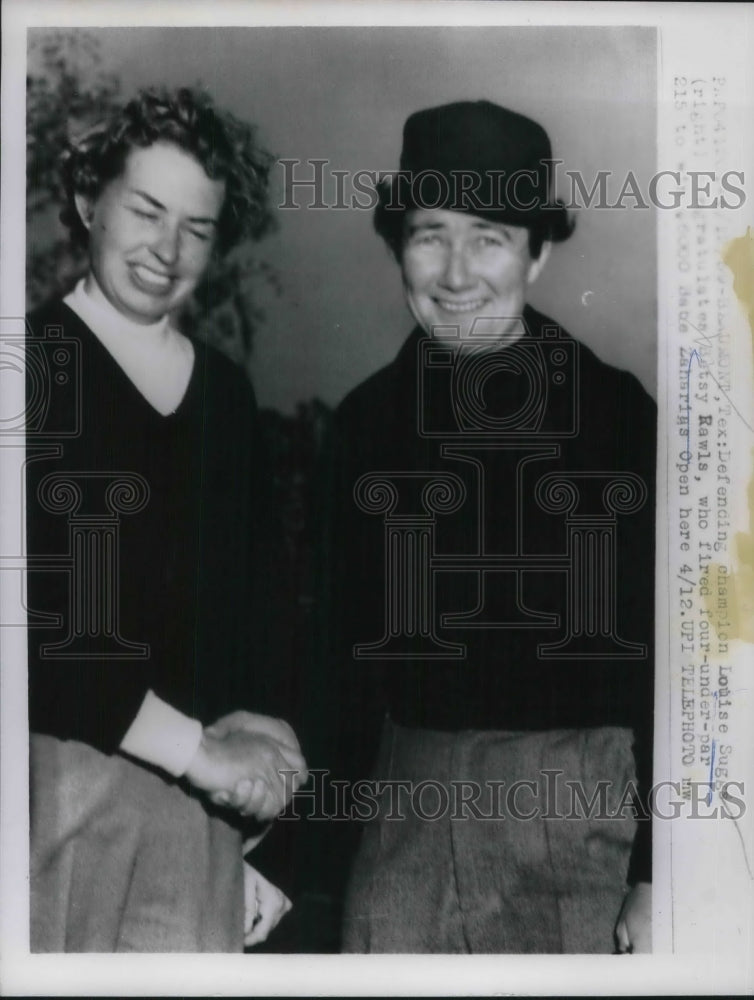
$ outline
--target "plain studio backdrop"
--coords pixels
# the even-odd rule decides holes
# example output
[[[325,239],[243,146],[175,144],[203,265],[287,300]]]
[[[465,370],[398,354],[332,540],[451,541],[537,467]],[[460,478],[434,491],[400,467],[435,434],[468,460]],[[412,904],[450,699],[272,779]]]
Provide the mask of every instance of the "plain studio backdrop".
[[[331,28],[247,27],[243,28],[136,28],[86,29],[99,42],[103,69],[119,77],[124,98],[143,85],[205,85],[219,104],[258,126],[260,140],[276,158],[302,161],[294,176],[312,177],[311,159],[327,159],[325,201],[336,202],[332,171],[397,170],[404,121],[414,110],[451,101],[486,98],[537,119],[548,130],[559,166],[556,194],[568,201],[572,191],[566,170],[579,172],[588,191],[605,170],[610,204],[617,200],[628,172],[632,172],[645,196],[656,162],[656,32],[649,28],[495,27],[339,27]],[[403,302],[399,269],[372,228],[372,212],[357,209],[311,209],[312,190],[300,187],[292,195],[302,208],[277,212],[279,228],[259,245],[258,254],[275,272],[281,287],[259,289],[264,318],[255,335],[251,370],[260,405],[292,413],[297,402],[317,397],[333,406],[361,380],[392,359],[414,324]],[[530,300],[611,363],[634,372],[651,393],[655,393],[656,313],[655,209],[638,207],[629,195],[621,208],[593,208],[576,212],[576,233],[556,248]],[[284,168],[277,162],[272,173],[275,205],[283,201]]]

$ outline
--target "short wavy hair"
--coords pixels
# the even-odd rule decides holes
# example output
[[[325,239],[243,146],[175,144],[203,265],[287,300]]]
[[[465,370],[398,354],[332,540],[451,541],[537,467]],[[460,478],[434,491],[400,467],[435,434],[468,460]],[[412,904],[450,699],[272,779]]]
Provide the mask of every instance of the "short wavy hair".
[[[114,114],[92,126],[85,133],[70,141],[62,156],[61,167],[66,200],[61,219],[77,242],[85,246],[88,242],[88,233],[79,216],[75,203],[76,194],[95,200],[108,183],[122,174],[128,154],[136,147],[145,148],[159,142],[169,142],[194,157],[212,180],[224,180],[226,186],[224,202],[218,222],[217,249],[222,255],[247,238],[259,238],[272,226],[272,217],[268,202],[268,183],[272,157],[257,144],[253,127],[217,107],[206,92],[182,88],[175,91],[151,89],[143,90]]]
[[[416,206],[408,199],[396,206],[390,178],[381,178],[377,185],[378,200],[374,210],[373,221],[374,229],[385,242],[397,261],[401,263],[407,215]],[[572,234],[575,228],[575,221],[571,218],[562,202],[556,201],[546,209],[532,216],[531,222],[526,226],[528,233],[528,247],[531,258],[535,260],[539,258],[545,241],[560,242],[567,240]]]

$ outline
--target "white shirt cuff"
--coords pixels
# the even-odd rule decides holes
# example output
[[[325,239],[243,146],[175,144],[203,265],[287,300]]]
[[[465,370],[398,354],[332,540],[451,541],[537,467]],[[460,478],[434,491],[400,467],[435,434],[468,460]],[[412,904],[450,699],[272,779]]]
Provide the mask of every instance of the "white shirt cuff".
[[[137,715],[120,744],[121,750],[146,762],[160,767],[175,777],[183,775],[188,768],[200,745],[203,729],[201,722],[183,714],[158,697],[150,690],[146,695]]]

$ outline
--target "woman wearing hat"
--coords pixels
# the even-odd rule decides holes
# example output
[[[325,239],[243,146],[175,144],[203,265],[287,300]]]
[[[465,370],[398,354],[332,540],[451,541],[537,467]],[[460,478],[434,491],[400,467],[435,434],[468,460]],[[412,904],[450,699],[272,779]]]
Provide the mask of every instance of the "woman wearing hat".
[[[344,949],[361,952],[600,952],[648,950],[651,865],[646,797],[651,777],[655,406],[633,375],[612,368],[526,302],[530,285],[539,278],[553,246],[572,232],[564,207],[549,197],[550,139],[536,122],[484,100],[420,110],[406,121],[399,174],[382,186],[374,224],[400,265],[406,299],[417,325],[394,361],[354,390],[337,410],[327,462],[325,495],[331,504],[329,624],[341,687],[338,758],[343,777],[381,782],[358,787],[351,814],[366,821],[350,878],[345,907]]]

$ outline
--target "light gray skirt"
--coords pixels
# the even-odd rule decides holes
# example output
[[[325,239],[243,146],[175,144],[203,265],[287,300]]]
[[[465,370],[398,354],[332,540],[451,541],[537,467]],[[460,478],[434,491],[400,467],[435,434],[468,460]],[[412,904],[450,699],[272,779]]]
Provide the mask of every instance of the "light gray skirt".
[[[32,734],[30,764],[31,798],[31,951],[38,952],[241,952],[243,948],[243,885],[241,835],[221,818],[211,816],[179,786],[118,755],[109,757],[86,745]]]

